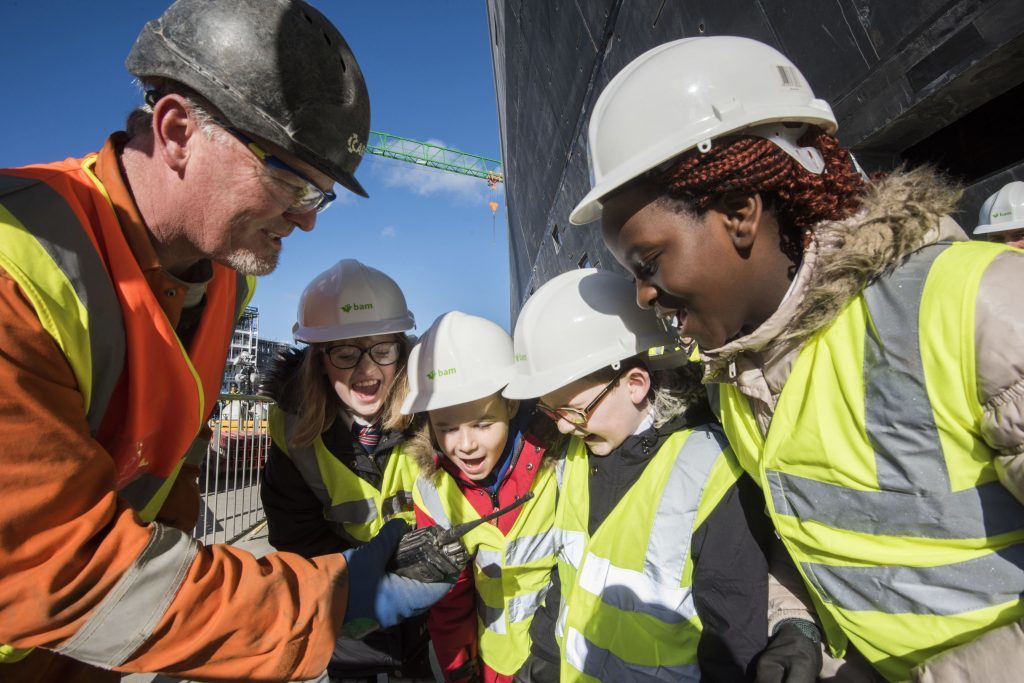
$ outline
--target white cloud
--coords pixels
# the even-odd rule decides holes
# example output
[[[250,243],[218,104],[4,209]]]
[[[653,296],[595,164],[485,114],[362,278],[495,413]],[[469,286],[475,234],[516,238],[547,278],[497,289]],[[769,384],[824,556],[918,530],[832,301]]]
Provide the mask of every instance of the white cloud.
[[[397,233],[396,229],[392,226],[385,226],[380,231],[380,237],[387,239],[391,239],[395,238]]]

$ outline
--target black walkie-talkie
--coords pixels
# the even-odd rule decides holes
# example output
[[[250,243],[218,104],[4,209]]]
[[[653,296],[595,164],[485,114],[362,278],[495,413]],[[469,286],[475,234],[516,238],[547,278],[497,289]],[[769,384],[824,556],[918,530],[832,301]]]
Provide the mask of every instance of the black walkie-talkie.
[[[417,529],[404,535],[395,554],[389,563],[388,568],[393,573],[427,583],[454,582],[469,560],[469,555],[459,539],[476,527],[501,516],[518,507],[534,496],[533,492],[529,492],[511,504],[481,518],[446,529],[436,526]]]

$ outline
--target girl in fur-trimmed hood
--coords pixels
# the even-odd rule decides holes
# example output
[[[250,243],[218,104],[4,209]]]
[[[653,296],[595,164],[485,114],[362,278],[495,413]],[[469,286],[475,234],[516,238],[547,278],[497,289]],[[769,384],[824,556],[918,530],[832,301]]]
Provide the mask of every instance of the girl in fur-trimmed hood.
[[[610,83],[594,110],[604,116],[635,104],[659,113],[669,154],[592,169],[603,185],[576,208],[574,219],[602,217],[604,241],[622,266],[635,276],[638,303],[674,321],[680,335],[695,338],[704,354],[706,376],[727,433],[743,467],[761,484],[775,528],[818,607],[819,626],[833,655],[861,656],[890,680],[1001,680],[1024,664],[1024,442],[1024,253],[1001,246],[970,242],[951,218],[960,190],[930,169],[899,170],[884,178],[867,180],[834,135],[835,118],[787,58],[766,45],[740,38],[718,37],[664,45],[639,58]],[[766,676],[791,651],[778,632],[758,669]],[[601,151],[615,130],[591,124],[591,150]],[[700,119],[711,97],[717,118]],[[716,49],[729,52],[724,61],[708,58]]]

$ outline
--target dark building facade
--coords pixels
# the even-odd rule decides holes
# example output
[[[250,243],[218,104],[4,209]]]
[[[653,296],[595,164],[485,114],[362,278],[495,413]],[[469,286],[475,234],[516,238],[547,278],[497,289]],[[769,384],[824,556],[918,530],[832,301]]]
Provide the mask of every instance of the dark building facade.
[[[568,224],[568,213],[589,189],[586,142],[589,115],[602,89],[622,67],[649,48],[674,39],[707,35],[742,35],[776,46],[797,64],[817,96],[831,103],[839,124],[839,136],[867,170],[886,170],[902,163],[932,162],[963,181],[967,188],[958,218],[968,231],[974,227],[981,202],[1005,183],[1024,177],[1024,0],[616,0],[487,0],[508,205],[512,320],[529,294],[553,276],[575,267],[619,268],[603,246],[597,224],[577,228]]]

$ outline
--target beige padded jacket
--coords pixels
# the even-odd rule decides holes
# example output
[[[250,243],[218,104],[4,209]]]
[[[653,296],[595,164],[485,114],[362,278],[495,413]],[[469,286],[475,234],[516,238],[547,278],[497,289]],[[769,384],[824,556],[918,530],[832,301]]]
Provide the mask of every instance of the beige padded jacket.
[[[706,369],[705,380],[714,396],[714,383],[732,383],[747,396],[763,434],[767,432],[777,401],[804,340],[836,318],[846,303],[873,280],[922,247],[940,241],[962,241],[968,237],[950,216],[961,193],[928,168],[896,173],[872,184],[860,212],[847,220],[819,224],[790,290],[777,311],[754,332],[704,354]],[[983,276],[978,293],[975,325],[978,390],[983,412],[982,436],[993,449],[1001,482],[1024,503],[1024,252],[1009,252],[996,258]],[[969,680],[999,681],[1024,669],[1024,629],[1014,624],[940,655],[915,670],[914,681]],[[786,586],[774,585],[772,602],[775,620],[799,614],[799,582],[786,581]],[[772,567],[777,578],[786,574],[782,567]]]

